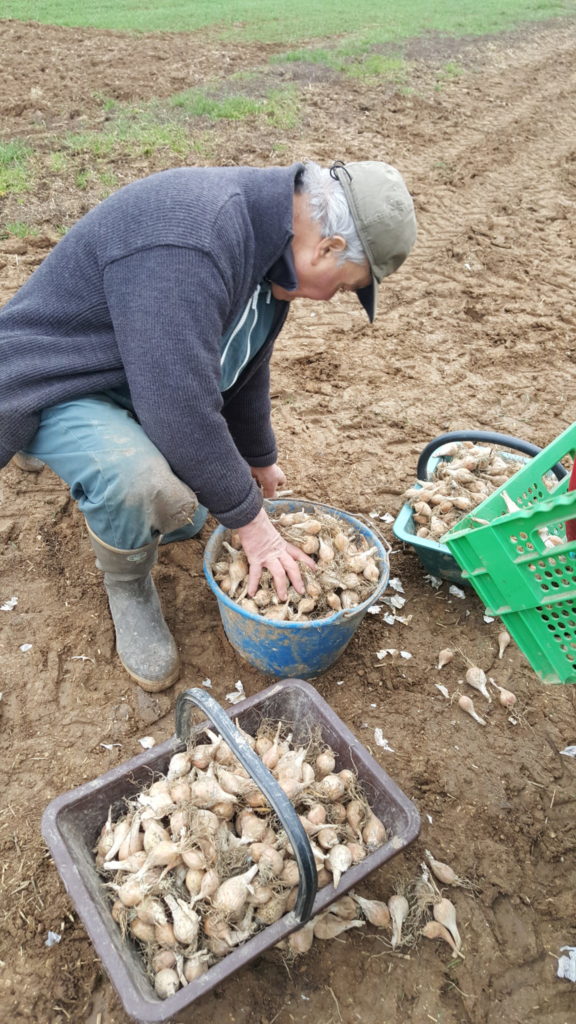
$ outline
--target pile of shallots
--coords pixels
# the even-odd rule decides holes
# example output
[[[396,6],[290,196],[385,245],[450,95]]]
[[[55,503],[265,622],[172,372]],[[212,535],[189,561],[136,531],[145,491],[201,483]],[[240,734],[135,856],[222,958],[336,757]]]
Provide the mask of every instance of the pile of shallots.
[[[365,601],[374,590],[382,575],[376,548],[350,526],[348,522],[317,509],[311,514],[303,510],[270,516],[275,527],[289,543],[296,545],[317,563],[317,570],[312,570],[300,562],[300,567],[305,587],[304,596],[289,586],[287,601],[282,602],[278,599],[268,569],[263,572],[259,588],[253,598],[247,596],[248,576],[248,564],[237,534],[231,533],[223,543],[218,559],[211,567],[215,579],[223,591],[242,608],[265,618],[278,621],[303,621],[327,617],[339,611],[352,608]]]
[[[206,742],[172,756],[166,774],[128,801],[114,822],[112,806],[95,846],[96,862],[111,894],[113,918],[138,944],[158,996],[166,999],[256,932],[278,920],[295,905],[299,880],[298,868],[287,836],[259,789],[222,738],[207,729]],[[294,745],[282,722],[262,724],[255,738],[240,730],[246,742],[257,752],[295,806],[312,846],[320,888],[330,883],[337,887],[343,873],[385,842],[386,830],[363,797],[356,774],[348,769],[338,770],[336,755],[316,734],[305,747]]]
[[[516,460],[504,457],[492,448],[474,445],[470,442],[461,442],[442,446],[441,458],[430,480],[418,482],[407,490],[404,496],[412,507],[417,536],[437,541],[465,515],[472,511],[500,486],[506,483],[522,464]]]

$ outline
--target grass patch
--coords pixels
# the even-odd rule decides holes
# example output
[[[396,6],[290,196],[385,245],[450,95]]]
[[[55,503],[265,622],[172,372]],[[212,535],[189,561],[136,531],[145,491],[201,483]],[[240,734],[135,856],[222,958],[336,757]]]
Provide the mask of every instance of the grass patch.
[[[9,193],[18,193],[26,191],[29,187],[28,172],[28,162],[31,155],[31,149],[20,141],[0,142],[0,197]]]
[[[155,31],[192,31],[214,25],[221,35],[230,38],[290,44],[300,40],[350,34],[352,21],[354,33],[364,33],[364,41],[375,43],[406,38],[430,31],[461,35],[504,31],[524,21],[535,21],[575,12],[575,0],[483,0],[482,5],[475,0],[383,0],[356,0],[352,10],[348,0],[286,0],[280,5],[264,0],[174,0],[158,4],[150,0],[100,0],[97,4],[74,0],[2,0],[2,18],[32,20],[48,24],[117,29],[145,33]]]
[[[16,221],[5,224],[2,234],[2,237],[16,237],[24,239],[28,237],[37,236],[39,233],[39,229],[35,226],[30,225],[24,221]]]

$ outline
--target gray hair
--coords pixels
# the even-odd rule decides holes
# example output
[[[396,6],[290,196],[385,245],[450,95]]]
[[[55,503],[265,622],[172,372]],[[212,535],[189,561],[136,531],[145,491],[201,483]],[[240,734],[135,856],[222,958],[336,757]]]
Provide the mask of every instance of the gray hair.
[[[319,223],[322,237],[328,238],[338,234],[346,241],[346,249],[338,255],[338,263],[350,262],[361,264],[368,260],[357,233],[343,189],[339,182],[331,176],[329,169],[323,168],[313,161],[307,161],[300,178],[298,190],[307,196],[313,220]]]

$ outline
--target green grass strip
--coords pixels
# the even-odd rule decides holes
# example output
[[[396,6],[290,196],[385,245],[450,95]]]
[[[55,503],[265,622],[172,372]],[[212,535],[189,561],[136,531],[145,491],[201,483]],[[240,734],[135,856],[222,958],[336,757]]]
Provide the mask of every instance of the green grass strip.
[[[281,5],[267,0],[167,0],[157,3],[152,0],[101,0],[97,3],[84,0],[3,0],[1,16],[8,19],[33,20],[48,24],[127,30],[146,33],[154,31],[188,31],[214,26],[231,38],[290,44],[298,41],[361,33],[373,42],[396,40],[432,31],[455,35],[482,34],[506,30],[520,23],[576,13],[576,0],[464,0],[357,0],[351,5],[349,0],[286,0]]]

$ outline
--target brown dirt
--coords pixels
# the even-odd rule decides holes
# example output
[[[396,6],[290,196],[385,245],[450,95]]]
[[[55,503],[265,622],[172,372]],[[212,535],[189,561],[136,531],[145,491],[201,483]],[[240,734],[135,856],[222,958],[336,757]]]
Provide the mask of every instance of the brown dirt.
[[[576,319],[574,258],[576,189],[575,106],[576,40],[572,21],[466,45],[466,74],[435,87],[444,53],[429,40],[417,52],[413,93],[403,95],[341,80],[306,84],[299,129],[289,132],[251,120],[210,129],[214,162],[269,163],[301,158],[386,158],[403,170],[415,196],[420,227],[419,246],[403,270],[382,288],[379,319],[370,329],[351,298],[296,307],[276,349],[273,380],[273,413],[285,470],[294,493],[354,511],[396,514],[424,443],[446,429],[493,428],[545,445],[575,418],[571,403]],[[497,622],[485,623],[479,600],[431,588],[413,552],[393,543],[391,572],[403,581],[409,625],[386,626],[381,615],[368,616],[340,661],[316,681],[317,688],[421,810],[422,834],[408,851],[369,879],[363,892],[386,898],[402,880],[416,877],[426,847],[477,883],[477,896],[454,893],[467,960],[455,964],[448,949],[423,939],[404,954],[392,953],[380,934],[370,927],[320,945],[289,970],[273,951],[196,1006],[204,1023],[362,1024],[566,1024],[574,1019],[574,986],[555,976],[560,947],[575,944],[575,762],[558,752],[576,739],[574,688],[544,688],[515,646],[496,659]],[[63,486],[48,470],[29,476],[12,464],[1,472],[2,600],[18,597],[16,609],[1,613],[3,698],[1,742],[6,782],[2,813],[1,1021],[126,1023],[126,1016],[98,961],[39,836],[40,815],[49,800],[138,753],[140,736],[170,737],[176,693],[209,677],[220,701],[239,678],[250,695],[270,681],[243,663],[224,638],[217,608],[201,574],[201,541],[164,548],[156,574],[167,614],[181,650],[185,672],[173,691],[151,698],[132,685],[114,657],[112,625],[80,519]],[[223,48],[208,35],[144,37],[1,23],[3,133],[46,141],[65,124],[96,124],[102,111],[96,93],[134,100],[166,95],[222,72]],[[24,202],[47,232],[42,237],[0,242],[1,298],[7,300],[45,254],[59,224],[71,222],[94,197],[60,189],[54,173]],[[460,655],[438,674],[435,654],[445,646],[456,647],[518,694],[520,723],[512,725],[502,707],[491,705],[485,730],[447,703],[433,684],[441,678],[453,694],[467,664]],[[226,47],[224,56],[235,69],[263,61],[263,48]],[[123,167],[124,181],[159,168],[161,155]],[[375,658],[383,646],[408,650],[413,658]],[[375,746],[374,728],[381,727],[394,753]],[[60,945],[45,947],[48,929],[62,934]]]

